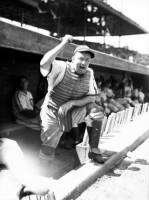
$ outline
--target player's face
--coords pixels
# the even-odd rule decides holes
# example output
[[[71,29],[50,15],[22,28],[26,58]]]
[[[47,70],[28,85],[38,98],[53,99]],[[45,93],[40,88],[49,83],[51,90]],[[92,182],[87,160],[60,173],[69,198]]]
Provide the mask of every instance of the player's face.
[[[91,61],[91,57],[90,53],[86,52],[76,52],[72,59],[73,67],[73,68],[77,74],[81,75],[86,73],[88,67]]]
[[[28,80],[24,78],[21,80],[21,85],[23,90],[27,90],[28,88]]]

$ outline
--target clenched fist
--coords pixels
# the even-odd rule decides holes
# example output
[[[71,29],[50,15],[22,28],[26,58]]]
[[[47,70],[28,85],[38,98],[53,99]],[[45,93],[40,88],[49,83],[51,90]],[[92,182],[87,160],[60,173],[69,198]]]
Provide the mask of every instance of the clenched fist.
[[[69,35],[65,35],[62,39],[62,42],[69,43],[67,42],[72,42],[73,40],[73,36]]]

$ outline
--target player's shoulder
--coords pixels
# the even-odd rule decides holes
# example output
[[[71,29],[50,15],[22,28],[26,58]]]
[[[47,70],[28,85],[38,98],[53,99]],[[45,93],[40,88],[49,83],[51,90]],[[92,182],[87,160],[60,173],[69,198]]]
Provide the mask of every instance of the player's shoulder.
[[[54,65],[52,66],[65,67],[66,65],[66,61],[60,60],[54,60],[52,64]]]
[[[66,61],[58,60],[54,60],[52,64],[52,71],[51,69],[52,72],[57,74],[58,72],[58,74],[64,71],[66,67]]]

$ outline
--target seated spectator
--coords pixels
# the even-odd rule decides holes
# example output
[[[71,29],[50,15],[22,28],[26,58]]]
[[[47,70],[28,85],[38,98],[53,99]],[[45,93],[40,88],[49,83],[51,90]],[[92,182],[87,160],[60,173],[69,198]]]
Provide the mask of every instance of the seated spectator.
[[[110,114],[110,110],[107,105],[107,98],[106,93],[102,90],[102,86],[103,84],[102,80],[98,79],[99,80],[96,80],[98,92],[98,94],[96,98],[96,103],[100,108],[103,112],[104,111],[105,114],[108,115]]]
[[[115,96],[115,98],[116,102],[117,102],[123,106],[124,108],[128,108],[130,105],[129,106],[129,102],[126,97],[125,99],[123,96],[124,85],[123,82],[120,82],[116,81],[116,82],[113,89]]]
[[[29,84],[28,80],[26,76],[20,76],[18,82],[18,89],[15,93],[12,100],[12,106],[13,114],[15,118],[17,123],[21,124],[36,130],[40,130],[40,124],[39,111],[36,110],[34,106],[33,96],[32,95],[30,91],[28,91],[28,84]]]
[[[124,97],[129,98],[131,99],[132,97],[133,86],[133,82],[130,80],[129,80],[125,82],[124,87]]]
[[[143,87],[141,85],[138,90],[138,88],[135,88],[133,91],[133,93],[132,98],[135,104],[136,103],[144,103],[145,97],[145,95],[143,91]]]
[[[139,103],[144,103],[145,95],[143,91],[143,87],[141,85],[138,92],[138,97]]]
[[[133,85],[133,81],[131,80],[126,80],[126,82],[124,84],[124,94],[123,95],[124,99],[128,101],[129,105],[134,106],[135,103],[134,103],[132,99],[133,97],[132,98],[133,94],[133,90],[134,86]]]
[[[139,103],[139,98],[138,100],[139,92],[138,88],[134,88],[133,92],[132,93],[132,99],[134,103]]]
[[[123,110],[124,108],[120,103],[115,100],[115,95],[111,87],[111,84],[108,80],[105,84],[104,89],[104,91],[107,97],[107,105],[109,106],[107,106],[111,111],[112,112],[117,112]]]
[[[123,84],[121,82],[117,81],[114,83],[113,90],[114,93],[115,95],[116,100],[118,98],[122,98],[123,96]]]

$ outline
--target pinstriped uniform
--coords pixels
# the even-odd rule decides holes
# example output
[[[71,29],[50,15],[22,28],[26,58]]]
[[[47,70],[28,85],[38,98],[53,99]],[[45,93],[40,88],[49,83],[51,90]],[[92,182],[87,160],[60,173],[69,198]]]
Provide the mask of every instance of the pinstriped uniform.
[[[62,130],[59,121],[57,112],[59,107],[70,100],[75,99],[80,99],[88,94],[90,85],[89,87],[91,76],[91,72],[89,69],[84,75],[80,76],[73,72],[72,72],[70,64],[67,64],[66,70],[65,71],[64,76],[60,83],[57,84],[46,96],[47,101],[46,105],[43,106],[41,113],[41,125],[42,129],[41,138],[43,145],[55,148],[58,144],[59,141],[62,134]],[[82,106],[84,107],[79,107],[74,109],[72,112],[72,125],[81,123],[84,119],[86,115],[86,106]],[[49,106],[49,108],[46,107]]]
[[[62,80],[48,95],[49,96],[48,105],[52,106],[52,107],[57,109],[62,105],[72,99],[79,99],[85,96],[89,91],[89,82],[91,74],[90,73],[92,72],[88,71],[85,75],[81,76],[80,76],[71,71],[71,67],[72,66],[68,65],[67,66],[64,76]]]

